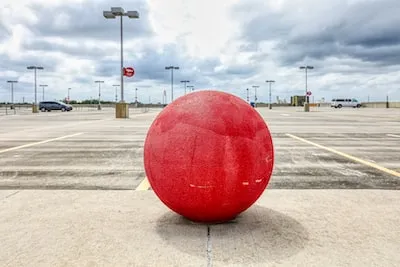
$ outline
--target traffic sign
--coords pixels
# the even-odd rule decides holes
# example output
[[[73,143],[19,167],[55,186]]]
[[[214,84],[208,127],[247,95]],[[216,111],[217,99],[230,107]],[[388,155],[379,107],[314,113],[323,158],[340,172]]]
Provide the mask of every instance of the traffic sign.
[[[312,92],[311,91],[307,91],[307,96],[311,96],[312,94]]]
[[[126,67],[128,68],[123,68],[123,75],[128,77],[132,77],[135,73],[134,69],[131,67]]]

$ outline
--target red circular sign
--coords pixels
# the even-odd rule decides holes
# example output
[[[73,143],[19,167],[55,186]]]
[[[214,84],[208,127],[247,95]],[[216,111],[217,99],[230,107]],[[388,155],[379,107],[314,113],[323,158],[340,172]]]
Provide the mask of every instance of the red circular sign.
[[[308,96],[312,95],[311,91],[307,91],[307,96]]]
[[[132,67],[128,67],[123,69],[124,73],[124,76],[131,77],[135,74],[135,73],[134,69]]]

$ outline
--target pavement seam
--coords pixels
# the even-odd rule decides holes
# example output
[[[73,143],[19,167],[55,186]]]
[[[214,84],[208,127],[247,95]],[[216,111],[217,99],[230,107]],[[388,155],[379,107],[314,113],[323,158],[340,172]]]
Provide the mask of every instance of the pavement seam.
[[[210,226],[207,226],[207,267],[212,267],[212,249],[211,234],[211,230]]]

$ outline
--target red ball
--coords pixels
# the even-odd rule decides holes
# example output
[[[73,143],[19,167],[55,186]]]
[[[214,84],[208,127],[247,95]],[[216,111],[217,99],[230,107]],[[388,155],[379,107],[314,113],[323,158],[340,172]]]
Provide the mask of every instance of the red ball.
[[[144,158],[145,170],[151,187],[162,202],[173,211],[193,221],[202,222],[225,222],[233,219],[239,214],[249,208],[261,195],[268,185],[272,173],[274,162],[274,155],[272,138],[266,123],[256,110],[243,100],[231,94],[215,91],[198,91],[179,98],[170,104],[156,117],[147,134],[144,147]]]

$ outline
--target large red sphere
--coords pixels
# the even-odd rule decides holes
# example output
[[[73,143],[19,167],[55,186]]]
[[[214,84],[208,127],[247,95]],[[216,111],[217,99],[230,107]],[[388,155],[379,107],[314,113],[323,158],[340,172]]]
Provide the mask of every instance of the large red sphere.
[[[260,196],[268,185],[272,173],[274,161],[274,155],[272,139],[268,127],[256,110],[243,100],[230,94],[216,91],[198,91],[179,98],[164,108],[151,125],[146,138],[144,148],[144,156],[145,170],[151,187],[162,202],[173,211],[193,221],[204,222],[222,222],[234,219],[237,215],[250,207]]]

